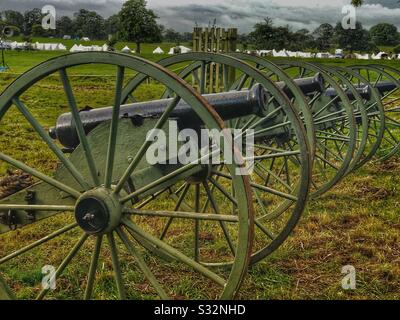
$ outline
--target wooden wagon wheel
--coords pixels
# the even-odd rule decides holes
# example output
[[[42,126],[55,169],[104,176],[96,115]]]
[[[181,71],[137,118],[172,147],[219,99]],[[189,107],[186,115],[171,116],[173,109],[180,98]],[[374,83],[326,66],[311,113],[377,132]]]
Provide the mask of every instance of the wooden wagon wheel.
[[[376,155],[377,160],[384,161],[396,154],[400,148],[400,142],[399,138],[400,128],[400,119],[396,104],[398,100],[400,92],[400,81],[398,77],[398,72],[396,69],[388,67],[381,67],[370,65],[366,66],[362,65],[361,65],[347,67],[357,72],[362,76],[370,83],[372,87],[376,89],[380,96],[380,102],[376,102],[371,105],[370,108],[374,107],[380,103],[382,104],[385,116],[384,125],[384,133],[380,147],[377,152]],[[379,123],[377,119],[373,122]]]
[[[268,114],[261,116],[254,116],[236,119],[225,124],[229,127],[239,129],[255,129],[261,135],[255,146],[256,155],[254,172],[250,177],[253,189],[256,214],[255,252],[253,253],[251,262],[256,263],[270,254],[278,248],[288,236],[297,223],[304,208],[307,199],[311,166],[311,159],[306,134],[296,111],[287,97],[277,86],[260,71],[238,59],[225,55],[210,53],[189,53],[163,59],[157,63],[173,70],[203,93],[217,91],[237,91],[250,89],[256,83],[261,84],[270,96],[268,103]],[[230,181],[230,177],[220,168],[213,168],[213,174],[210,178],[212,188],[209,193],[210,199],[213,194],[223,193],[228,201],[233,201],[232,196],[223,191],[219,183],[226,183]],[[227,72],[233,68],[237,74],[230,84],[223,80],[223,88],[210,87],[209,76],[217,77],[216,73],[220,69],[222,79],[228,79]],[[133,90],[146,82],[146,75],[138,75],[131,80],[124,90],[123,96],[128,100]],[[274,130],[280,134],[268,134]],[[167,91],[162,97],[170,96]],[[240,81],[245,76],[245,81]]]
[[[340,86],[344,90],[350,101],[353,108],[353,112],[355,117],[357,128],[357,136],[355,150],[353,159],[349,166],[347,173],[352,172],[360,162],[366,150],[368,140],[369,136],[369,123],[367,107],[364,101],[359,92],[353,84],[346,76],[342,74],[338,71],[330,67],[324,66],[324,68]],[[344,125],[346,126],[349,124],[345,121]]]
[[[368,122],[367,139],[363,154],[354,168],[355,170],[360,168],[374,157],[381,144],[384,135],[385,127],[385,116],[382,102],[378,91],[362,76],[357,72],[349,68],[339,67],[335,67],[340,73],[347,77],[360,92],[367,114]]]
[[[208,215],[196,210],[189,212],[174,210],[176,205],[167,201],[158,202],[156,206],[144,210],[134,207],[146,198],[168,193],[171,188],[204,171],[204,167],[196,162],[176,168],[169,168],[147,165],[144,156],[152,141],[145,140],[148,130],[163,127],[178,104],[183,101],[191,107],[207,128],[221,130],[223,123],[210,106],[199,94],[174,74],[158,65],[140,58],[121,54],[92,52],[67,55],[52,59],[33,68],[14,81],[0,96],[0,119],[4,122],[11,110],[20,112],[27,121],[28,136],[34,141],[39,140],[42,146],[47,146],[61,164],[55,173],[44,173],[32,166],[1,152],[0,159],[6,163],[23,171],[35,178],[35,184],[31,187],[0,200],[0,210],[2,217],[0,228],[1,274],[17,297],[31,298],[37,294],[37,299],[43,299],[51,288],[26,290],[20,280],[13,279],[13,269],[24,268],[27,262],[37,259],[39,264],[47,262],[45,253],[55,249],[50,246],[47,251],[35,252],[37,257],[30,253],[36,249],[44,247],[70,232],[76,232],[63,243],[68,249],[55,274],[58,280],[74,258],[90,269],[79,274],[83,279],[78,280],[75,274],[72,298],[81,295],[87,300],[93,297],[101,252],[107,252],[113,270],[118,298],[124,299],[137,296],[135,288],[125,286],[124,278],[134,265],[151,288],[145,296],[149,298],[160,297],[165,299],[183,296],[178,283],[186,279],[187,275],[204,283],[204,290],[197,289],[196,296],[187,298],[219,298],[228,299],[235,296],[245,275],[250,255],[253,236],[253,211],[251,189],[247,177],[236,175],[237,164],[225,165],[232,178],[232,186],[236,191],[236,204],[234,214]],[[187,254],[194,252],[192,248],[182,248],[182,237],[192,237],[195,231],[191,229],[182,229],[176,238],[158,239],[156,225],[172,217],[191,222],[204,221],[212,225],[222,222],[231,225],[232,242],[237,251],[228,269],[212,270]],[[116,72],[115,92],[112,119],[86,135],[69,78],[74,67],[91,66],[95,68],[106,65]],[[40,102],[30,104],[29,90],[45,78],[58,73],[61,81],[57,87],[63,88],[81,144],[68,156],[62,152],[57,142],[53,141],[37,116],[41,109]],[[131,119],[121,119],[119,114],[124,80],[131,73],[144,74],[172,92],[174,96],[158,119],[145,119],[143,123],[137,123]],[[67,212],[57,224],[57,230],[44,236],[34,228],[35,224],[46,225],[51,216],[60,216]],[[159,253],[175,259],[170,264],[160,260],[154,261],[153,251],[142,251],[142,247],[151,247]],[[227,253],[212,244],[211,249],[217,260],[223,260]],[[164,268],[171,277],[166,277],[152,271],[155,267]],[[0,296],[8,295],[9,290],[0,285]],[[226,138],[223,143],[234,149],[232,139]],[[80,237],[70,250],[68,242],[76,237]],[[138,181],[142,183],[138,189],[131,189],[130,181],[137,185]],[[28,245],[21,246],[23,235],[30,240]],[[108,239],[108,251],[102,246],[103,238]],[[5,240],[12,235],[16,247]],[[66,298],[54,291],[55,298]],[[67,249],[63,246],[56,249],[63,252]],[[23,253],[26,261],[20,264]],[[17,235],[14,228],[22,228]],[[239,160],[241,155],[235,151],[235,155]],[[34,278],[28,283],[37,284]],[[210,152],[201,157],[210,157]]]
[[[343,90],[330,74],[321,67],[307,62],[279,60],[273,62],[285,71],[288,75],[294,79],[303,79],[313,77],[318,77],[322,80],[320,89],[306,95],[313,118],[316,135],[316,145],[314,161],[313,165],[311,197],[315,198],[325,193],[338,183],[346,174],[351,164],[356,146],[357,132],[353,108],[348,98]],[[331,89],[335,90],[335,95],[331,97],[326,92]]]

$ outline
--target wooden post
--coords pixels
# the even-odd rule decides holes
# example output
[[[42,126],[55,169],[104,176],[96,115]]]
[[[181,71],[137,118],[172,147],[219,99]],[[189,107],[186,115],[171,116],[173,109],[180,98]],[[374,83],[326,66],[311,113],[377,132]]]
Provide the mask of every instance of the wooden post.
[[[205,52],[226,53],[235,52],[237,48],[237,28],[224,29],[219,27],[205,28],[206,29],[195,27],[193,33],[193,52]],[[207,93],[220,92],[223,86],[225,90],[229,90],[235,81],[236,73],[235,68],[230,67],[226,68],[218,64],[209,63],[206,68],[206,80],[208,88]]]

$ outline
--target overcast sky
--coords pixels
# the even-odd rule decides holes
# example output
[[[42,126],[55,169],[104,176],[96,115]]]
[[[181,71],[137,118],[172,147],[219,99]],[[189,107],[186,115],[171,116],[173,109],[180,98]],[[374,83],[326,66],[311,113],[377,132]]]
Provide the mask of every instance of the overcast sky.
[[[250,31],[255,23],[267,17],[271,17],[276,25],[290,25],[294,30],[302,28],[312,29],[322,23],[335,23],[343,18],[341,12],[343,4],[348,4],[351,0],[199,0],[148,0],[148,4],[160,17],[159,22],[166,26],[182,31],[190,31],[196,22],[199,26],[206,26],[215,19],[220,26],[229,27],[239,27],[239,32],[244,33]],[[63,15],[71,15],[80,8],[95,10],[105,17],[118,12],[124,0],[0,0],[0,10],[11,9],[22,11],[36,7],[41,7],[46,4],[51,4],[56,7],[58,16]],[[361,8],[357,9],[357,18],[364,26],[369,27],[379,22],[385,22],[394,23],[400,30],[400,0],[365,0],[366,4]]]

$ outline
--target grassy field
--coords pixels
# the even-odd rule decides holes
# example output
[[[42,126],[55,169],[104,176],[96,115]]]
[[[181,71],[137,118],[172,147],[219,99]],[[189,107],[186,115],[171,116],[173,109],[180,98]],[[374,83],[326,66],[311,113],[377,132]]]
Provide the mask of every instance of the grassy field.
[[[398,187],[400,183],[400,159],[395,157],[384,163],[371,163],[356,172],[349,175],[332,190],[320,198],[310,202],[299,225],[288,240],[270,257],[250,270],[238,298],[246,299],[400,299],[400,193]],[[46,172],[54,170],[54,157],[41,152],[43,144],[30,134],[20,135],[27,128],[13,112],[0,123],[0,144],[5,153],[10,153]],[[113,69],[104,68],[97,70],[83,68],[72,73],[81,76],[73,79],[73,86],[77,88],[77,102],[81,105],[112,105]],[[17,263],[7,267],[7,276],[17,281],[18,285],[32,285],[40,281],[41,272],[31,264],[36,259],[43,261],[59,260],[65,254],[76,234],[72,234],[53,242],[48,252],[41,252],[25,257]],[[61,97],[55,80],[50,78],[42,81],[40,85],[29,91],[25,97],[38,106],[34,112],[46,128],[53,125],[57,115],[67,110],[65,98]],[[43,61],[61,54],[57,52],[31,52],[25,53],[7,52],[7,60],[10,70],[0,74],[0,92],[14,80],[16,76]],[[62,227],[71,217],[61,216],[41,223],[37,226],[17,231],[19,244],[31,242],[33,232],[35,236],[45,235],[56,226]],[[117,294],[110,270],[110,253],[106,250],[106,257],[98,276],[99,284],[95,292],[97,298],[112,298]],[[132,260],[127,257],[124,267],[131,271],[126,276],[133,284],[128,289],[130,297],[146,299],[155,296],[142,277],[130,267]],[[180,280],[175,291],[180,293],[176,298],[188,296],[197,297],[207,290],[207,284],[189,275]],[[57,298],[69,298],[76,293],[72,287],[80,288],[78,279],[86,274],[87,270],[74,263],[61,283],[69,288],[68,293],[61,291]],[[346,265],[355,266],[357,274],[357,290],[343,290],[341,286],[341,268]],[[354,60],[316,60],[322,63],[345,65],[362,63]],[[0,246],[3,251],[15,246],[14,237],[11,233]],[[144,57],[153,60],[162,58],[150,54],[152,48],[158,45],[144,45]],[[157,276],[169,277],[171,285],[175,283],[174,272],[158,271]],[[79,255],[79,261],[89,262],[90,255],[84,252]],[[21,297],[31,297],[32,291],[20,292]],[[400,69],[400,62],[383,61],[396,67]],[[6,166],[0,164],[0,177],[5,174]],[[151,87],[144,95],[157,95]],[[103,79],[92,75],[109,75]],[[43,97],[44,88],[49,93]]]

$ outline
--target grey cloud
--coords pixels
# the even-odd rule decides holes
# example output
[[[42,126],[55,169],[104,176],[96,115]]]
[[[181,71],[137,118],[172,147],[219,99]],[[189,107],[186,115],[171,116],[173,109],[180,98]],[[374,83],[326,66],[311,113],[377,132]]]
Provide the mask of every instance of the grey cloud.
[[[90,10],[94,10],[101,14],[102,16],[107,17],[119,11],[124,1],[122,0],[96,0],[94,1],[82,0],[18,0],[0,0],[0,11],[5,10],[16,10],[22,12],[36,8],[41,8],[45,5],[53,5],[57,10],[57,14],[60,16],[65,15],[72,16],[74,12],[75,12],[82,8]]]
[[[317,6],[312,8],[299,6],[282,6],[264,1],[254,0],[249,2],[240,2],[237,6],[233,5],[216,5],[212,7],[199,5],[174,6],[162,8],[156,11],[161,18],[161,21],[167,25],[179,29],[186,29],[191,28],[196,21],[200,25],[205,25],[217,18],[218,25],[229,26],[238,26],[241,32],[246,32],[250,31],[256,22],[261,21],[267,17],[271,17],[276,25],[288,25],[294,29],[298,29],[303,28],[312,29],[323,23],[328,23],[335,24],[342,19],[341,7],[321,6]],[[367,5],[358,10],[357,18],[365,27],[369,27],[382,21],[395,24],[400,30],[400,9],[389,9],[381,5]]]
[[[183,5],[178,6],[174,0],[168,0],[153,6],[150,0],[149,5],[153,8],[160,18],[160,22],[166,26],[174,28],[180,31],[188,31],[197,23],[205,27],[211,21],[217,19],[218,24],[226,27],[233,26],[239,27],[240,32],[247,32],[251,30],[255,23],[267,17],[273,18],[274,23],[278,25],[290,25],[293,30],[303,28],[312,29],[323,23],[329,23],[334,24],[342,19],[341,7],[337,5],[322,4],[311,7],[306,5],[288,6],[280,4],[278,0],[246,0],[231,1],[227,0],[215,0],[215,5],[195,4],[194,0],[189,0]],[[0,0],[0,10],[11,9],[23,11],[48,4],[52,4],[56,7],[58,15],[71,15],[81,8],[95,10],[105,17],[118,12],[124,0],[17,0]],[[369,27],[379,22],[387,22],[395,24],[400,30],[400,0],[366,0],[366,4],[358,10],[358,19],[364,26]]]

